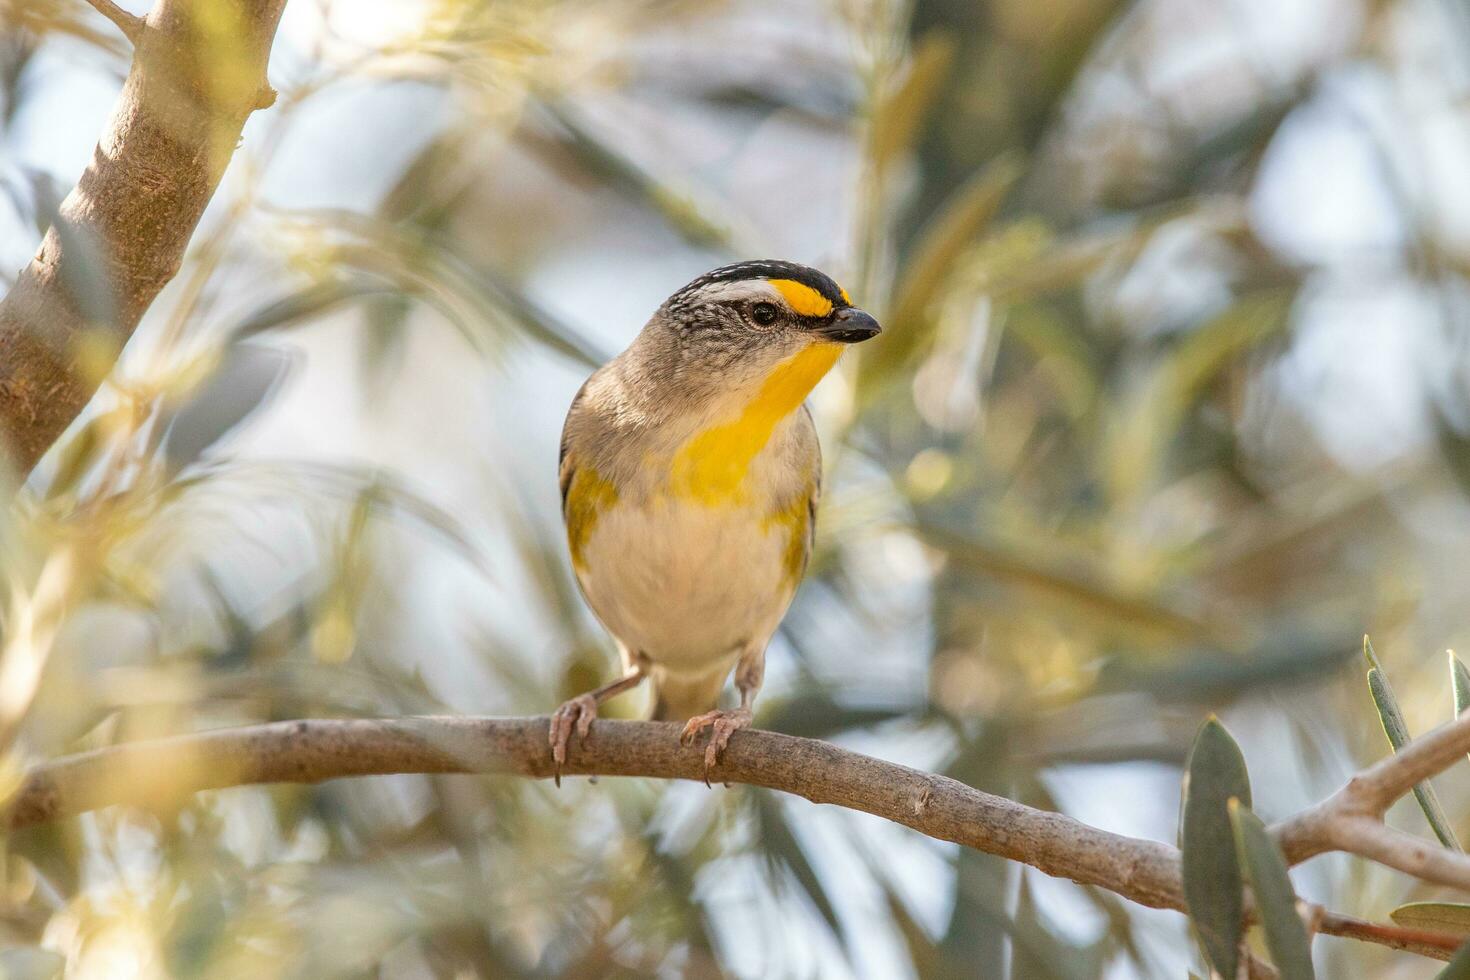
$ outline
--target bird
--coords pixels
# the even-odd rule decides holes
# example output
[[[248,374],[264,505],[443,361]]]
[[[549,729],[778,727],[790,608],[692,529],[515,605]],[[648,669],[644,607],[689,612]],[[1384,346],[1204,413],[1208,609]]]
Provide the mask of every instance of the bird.
[[[821,450],[806,398],[848,346],[878,336],[881,326],[824,272],[791,261],[757,260],[722,266],[693,280],[666,299],[626,349],[591,375],[573,398],[561,435],[559,475],[563,516],[573,572],[584,598],[619,649],[621,677],[563,703],[551,716],[549,738],[558,784],[571,739],[587,740],[601,703],[646,681],[653,687],[651,719],[687,722],[678,737],[687,746],[709,731],[704,758],[706,783],[734,733],[748,726],[764,675],[765,651],[807,570],[822,484]],[[718,699],[733,669],[739,707],[720,710]]]

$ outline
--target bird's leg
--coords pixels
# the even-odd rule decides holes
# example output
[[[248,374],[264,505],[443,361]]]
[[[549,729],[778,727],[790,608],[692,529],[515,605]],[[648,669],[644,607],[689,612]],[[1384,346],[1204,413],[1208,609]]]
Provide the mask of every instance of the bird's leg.
[[[722,757],[732,734],[751,725],[753,702],[762,685],[764,672],[764,646],[748,650],[736,664],[735,685],[740,695],[740,706],[732,710],[716,710],[693,717],[687,723],[680,737],[681,744],[690,745],[705,728],[710,729],[710,737],[705,754],[705,783],[709,785],[709,773]]]
[[[579,740],[588,737],[600,703],[639,684],[645,678],[645,670],[640,663],[632,663],[625,667],[625,675],[619,679],[594,690],[575,697],[561,704],[551,716],[549,738],[554,764],[554,777],[556,785],[560,785],[561,766],[565,763],[567,747],[574,729]]]

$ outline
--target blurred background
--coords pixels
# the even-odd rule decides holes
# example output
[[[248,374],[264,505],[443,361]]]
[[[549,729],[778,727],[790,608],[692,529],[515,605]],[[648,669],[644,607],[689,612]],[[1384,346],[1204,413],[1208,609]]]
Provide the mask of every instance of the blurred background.
[[[1183,752],[1210,711],[1242,741],[1263,818],[1288,816],[1386,752],[1356,648],[1369,631],[1416,733],[1451,716],[1444,652],[1470,636],[1470,11],[1457,0],[290,0],[271,59],[278,103],[254,115],[180,273],[150,311],[98,399],[32,476],[0,528],[10,657],[23,610],[30,658],[0,706],[7,782],[20,762],[130,739],[268,719],[418,713],[534,714],[613,676],[613,648],[578,597],[564,549],[555,479],[558,431],[574,390],[672,291],[708,268],[737,258],[786,257],[824,268],[886,326],[814,393],[829,468],[812,571],[773,647],[756,723],[918,766],[1121,833],[1174,841]],[[396,777],[207,793],[152,814],[115,809],[11,836],[0,864],[0,963],[15,977],[405,977],[1180,978],[1203,969],[1185,921],[870,818],[756,790],[641,781]],[[80,0],[0,0],[0,276],[8,287],[92,153],[129,63],[122,36]],[[1302,897],[1368,919],[1435,891],[1357,861],[1324,857],[1296,870]],[[1325,936],[1314,944],[1322,976],[1430,977],[1434,962]],[[1452,771],[1437,786],[1464,838],[1470,778]],[[1401,802],[1390,822],[1427,836],[1419,810]],[[640,715],[640,694],[612,701],[606,714]]]

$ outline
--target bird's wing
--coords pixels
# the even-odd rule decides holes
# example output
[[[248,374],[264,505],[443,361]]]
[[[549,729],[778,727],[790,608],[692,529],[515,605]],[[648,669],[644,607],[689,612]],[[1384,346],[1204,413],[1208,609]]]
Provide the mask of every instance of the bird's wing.
[[[559,485],[563,514],[565,518],[568,494],[578,465],[578,459],[571,446],[574,421],[584,408],[584,397],[591,379],[590,377],[579,389],[574,397],[565,420],[559,448]]]
[[[805,574],[814,546],[816,526],[816,516],[822,493],[823,465],[820,443],[808,408],[804,403],[800,409],[812,447],[808,458],[810,462],[810,477],[807,486],[806,497],[805,524],[803,536],[803,548],[799,569],[795,577],[798,582]]]

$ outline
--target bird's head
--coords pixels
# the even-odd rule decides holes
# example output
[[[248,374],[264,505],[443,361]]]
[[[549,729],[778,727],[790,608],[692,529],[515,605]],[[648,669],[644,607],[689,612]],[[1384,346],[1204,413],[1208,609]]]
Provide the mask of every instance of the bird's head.
[[[673,294],[659,309],[644,332],[671,375],[689,387],[752,394],[775,385],[785,390],[792,409],[832,366],[845,346],[875,337],[881,330],[875,318],[852,305],[847,292],[823,272],[800,264],[773,260],[759,260],[724,266],[699,277]]]

